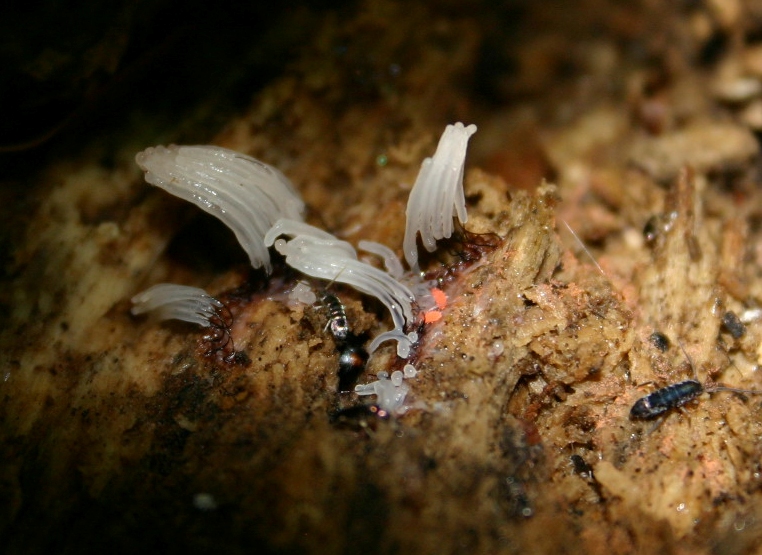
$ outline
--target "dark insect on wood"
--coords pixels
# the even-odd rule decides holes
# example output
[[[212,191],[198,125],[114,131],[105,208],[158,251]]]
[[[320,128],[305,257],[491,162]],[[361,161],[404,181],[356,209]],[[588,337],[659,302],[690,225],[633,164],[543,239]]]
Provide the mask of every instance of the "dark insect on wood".
[[[347,336],[350,332],[345,310],[343,305],[339,299],[334,295],[326,292],[322,296],[321,300],[328,312],[328,321],[325,329],[329,330],[333,336],[337,341],[342,342],[346,340]]]
[[[649,337],[650,342],[659,350],[662,352],[666,352],[670,346],[670,341],[668,337],[664,334],[660,332],[656,331]]]
[[[362,373],[369,358],[369,354],[364,346],[365,338],[352,333],[349,325],[344,306],[338,297],[325,291],[321,297],[321,301],[326,308],[328,319],[325,329],[330,331],[334,338],[339,355],[339,391],[344,392],[352,390],[358,377]]]
[[[740,339],[745,333],[745,326],[734,312],[728,311],[722,316],[722,325],[730,334],[735,339]]]
[[[632,407],[630,413],[630,419],[652,419],[672,409],[678,408],[695,399],[705,391],[704,386],[696,380],[687,380],[664,387],[653,392],[638,400]]]
[[[670,410],[679,408],[695,399],[705,392],[712,393],[723,391],[755,395],[762,394],[762,390],[749,390],[717,385],[705,386],[696,379],[688,379],[659,389],[637,400],[630,410],[630,418],[644,420],[653,419]],[[681,348],[695,374],[693,363],[683,345],[679,342]]]
[[[593,479],[593,469],[580,455],[574,454],[570,458],[570,459],[574,469],[575,473],[586,479]]]
[[[352,390],[358,377],[363,371],[370,355],[364,347],[364,341],[353,334],[349,334],[346,342],[340,347],[339,366],[339,391],[344,392]]]
[[[645,224],[643,230],[643,235],[646,244],[650,247],[655,247],[660,238],[671,229],[675,219],[677,216],[677,212],[670,212],[668,213],[655,215],[651,216]],[[689,246],[689,250],[696,247]]]
[[[681,382],[664,387],[638,400],[632,407],[630,413],[630,418],[644,420],[652,419],[670,410],[679,408],[695,399],[703,393],[712,393],[726,391],[741,394],[758,395],[762,394],[762,390],[741,389],[724,386],[716,386],[706,387],[696,380],[686,380]]]

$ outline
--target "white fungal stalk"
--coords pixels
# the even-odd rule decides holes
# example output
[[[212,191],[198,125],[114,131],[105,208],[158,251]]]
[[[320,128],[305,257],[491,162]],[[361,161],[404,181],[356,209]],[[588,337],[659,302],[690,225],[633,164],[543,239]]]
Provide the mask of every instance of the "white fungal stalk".
[[[357,245],[361,250],[375,255],[382,259],[387,272],[393,277],[398,280],[402,279],[404,275],[404,269],[401,262],[392,249],[378,242],[361,240]]]
[[[178,197],[193,203],[219,219],[232,230],[248,255],[253,268],[264,267],[267,272],[271,272],[269,253],[263,242],[264,234],[281,217],[301,221],[304,204],[290,181],[277,169],[251,157],[224,148],[213,146],[185,146],[169,145],[149,148],[137,154],[136,162],[146,173],[145,178],[147,182],[157,186]]]
[[[221,320],[220,312],[224,307],[223,303],[214,298],[202,289],[194,287],[164,283],[160,283],[134,296],[131,300],[133,304],[131,311],[133,315],[150,313],[159,320],[175,319],[196,324],[203,327],[209,327],[217,324],[210,321],[214,319]]]
[[[409,197],[406,212],[406,228],[403,247],[405,257],[411,269],[418,271],[418,256],[416,239],[419,232],[424,246],[430,253],[436,249],[436,240],[451,237],[453,230],[453,219],[456,215],[461,224],[466,223],[467,217],[463,187],[463,180],[466,151],[469,138],[476,132],[477,128],[474,124],[466,126],[459,122],[447,126],[440,139],[434,156],[423,161],[417,178]]]
[[[366,384],[360,384],[355,387],[355,393],[360,396],[376,395],[378,406],[389,413],[400,415],[405,413],[408,407],[403,404],[410,389],[408,385],[403,382],[403,372],[399,371],[394,371],[391,376],[391,380],[387,372],[378,372],[376,381]]]
[[[268,246],[275,245],[276,250],[286,257],[286,263],[303,273],[313,277],[347,284],[364,293],[378,298],[390,311],[395,328],[391,331],[382,334],[372,342],[369,351],[373,351],[382,342],[389,339],[394,339],[398,341],[397,354],[405,359],[409,354],[410,344],[418,339],[416,334],[405,335],[404,329],[413,319],[412,303],[416,300],[408,287],[400,283],[389,274],[357,259],[357,253],[351,244],[336,238],[326,232],[302,222],[280,219],[265,236],[264,243]],[[290,241],[276,238],[282,235],[293,237]]]

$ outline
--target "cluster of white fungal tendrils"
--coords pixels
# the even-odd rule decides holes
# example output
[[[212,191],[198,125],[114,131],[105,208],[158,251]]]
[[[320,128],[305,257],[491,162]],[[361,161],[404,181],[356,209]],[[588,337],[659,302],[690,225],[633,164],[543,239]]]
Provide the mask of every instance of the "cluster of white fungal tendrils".
[[[233,230],[254,268],[263,267],[268,274],[272,270],[268,248],[274,245],[292,267],[311,277],[345,283],[364,293],[375,297],[389,309],[395,328],[375,337],[368,348],[371,353],[386,340],[397,340],[397,355],[406,359],[418,337],[415,332],[404,332],[414,321],[413,304],[431,304],[430,285],[421,281],[418,263],[417,238],[419,232],[424,247],[430,252],[435,250],[437,240],[452,236],[454,216],[463,224],[467,219],[463,186],[464,165],[468,140],[476,131],[476,126],[457,123],[446,127],[433,157],[424,160],[408,201],[405,238],[403,244],[404,255],[412,272],[406,272],[392,249],[378,243],[361,241],[359,248],[384,260],[386,272],[360,260],[352,245],[302,221],[304,203],[289,180],[277,169],[246,155],[216,146],[159,146],[147,149],[136,156],[137,163],[146,173],[146,181],[198,206],[216,217]],[[229,315],[224,305],[201,289],[179,285],[159,284],[133,297],[133,314],[152,313],[160,319],[177,319],[216,329],[217,335],[207,336],[214,341],[229,340]],[[402,379],[415,377],[416,369],[408,364],[403,372],[379,373],[377,381],[355,387],[358,395],[377,395],[379,407],[391,413],[402,413],[409,387]],[[316,298],[307,285],[294,288],[291,296],[296,300]]]
[[[417,371],[413,365],[407,364],[403,371],[395,371],[389,376],[387,372],[378,372],[376,381],[366,384],[360,384],[355,387],[355,393],[360,396],[377,395],[377,403],[380,408],[391,414],[401,415],[409,409],[404,403],[406,396],[410,389],[409,385],[404,383],[403,379],[410,379],[416,377]]]
[[[404,401],[406,396],[409,391],[409,386],[403,382],[403,376],[401,371],[395,371],[390,378],[387,372],[378,372],[376,381],[367,384],[357,385],[354,392],[361,396],[372,395],[377,395],[377,403],[380,408],[392,414],[401,414],[404,410]]]
[[[201,288],[165,283],[155,285],[131,298],[133,305],[131,311],[133,315],[149,313],[154,318],[160,320],[174,319],[195,324],[210,330],[203,338],[209,345],[208,355],[223,350],[225,362],[232,362],[235,357],[235,349],[231,335],[232,316],[226,306],[220,301],[214,298]]]
[[[406,229],[403,244],[404,255],[410,267],[414,272],[418,271],[417,235],[420,234],[423,245],[430,253],[436,249],[436,240],[451,237],[453,230],[453,219],[456,215],[462,225],[467,221],[467,216],[463,186],[464,166],[468,141],[478,128],[472,124],[466,127],[459,122],[447,126],[440,139],[434,156],[423,161],[417,178],[409,197],[406,212]]]
[[[390,311],[395,328],[378,336],[374,339],[369,348],[371,352],[383,341],[394,339],[398,342],[397,351],[398,355],[404,358],[409,356],[411,344],[418,340],[416,333],[404,334],[405,327],[413,321],[412,303],[416,300],[412,292],[388,273],[359,260],[355,250],[349,242],[342,241],[324,231],[304,223],[281,218],[265,236],[265,244],[276,248],[286,259],[286,263],[303,273],[312,277],[345,283],[364,293],[378,298]],[[289,241],[277,238],[283,235],[291,237]]]
[[[284,217],[301,221],[304,204],[291,182],[277,169],[253,158],[231,150],[214,146],[183,146],[171,145],[148,148],[136,156],[136,162],[145,172],[146,181],[161,188],[178,197],[193,203],[219,219],[233,230],[240,244],[248,254],[252,268],[264,267],[267,273],[271,272],[269,253],[263,242],[264,235],[277,219]]]
[[[133,304],[131,311],[133,315],[138,315],[151,312],[152,316],[160,320],[175,319],[196,324],[203,327],[209,327],[225,321],[221,311],[225,311],[223,303],[211,296],[201,288],[165,283],[160,283],[134,296],[131,300]]]

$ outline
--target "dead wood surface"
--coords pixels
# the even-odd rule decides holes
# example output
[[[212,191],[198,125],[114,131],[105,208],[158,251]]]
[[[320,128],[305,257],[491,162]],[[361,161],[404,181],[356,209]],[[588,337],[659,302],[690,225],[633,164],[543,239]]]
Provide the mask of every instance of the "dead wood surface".
[[[445,123],[477,123],[465,177],[470,232],[497,234],[500,243],[471,265],[458,264],[456,240],[427,261],[449,299],[441,320],[422,328],[406,415],[386,420],[349,410],[366,400],[336,392],[338,356],[320,307],[288,304],[284,293],[300,278],[279,265],[271,279],[246,269],[233,237],[212,220],[144,183],[132,157],[155,142],[180,141],[166,129],[159,140],[133,130],[118,145],[86,144],[77,156],[53,160],[25,184],[30,193],[5,203],[4,321],[0,348],[0,537],[7,553],[135,552],[153,547],[167,552],[272,553],[753,553],[762,541],[762,396],[709,392],[656,421],[632,421],[628,414],[635,401],[659,387],[689,379],[762,390],[762,317],[762,238],[758,134],[762,126],[761,2],[589,2],[510,3],[501,7],[363,2],[344,12],[325,12],[298,58],[254,97],[248,109],[226,123],[209,141],[259,158],[284,170],[309,204],[308,220],[347,240],[378,240],[401,253],[406,199],[423,157],[431,155]],[[149,322],[129,316],[129,297],[161,280],[205,287],[229,305],[238,360],[232,365],[205,353],[193,326]],[[355,331],[375,334],[391,327],[383,308],[353,290],[337,287]],[[389,345],[376,352],[360,382],[401,366]],[[722,320],[729,311],[746,321],[739,337]]]

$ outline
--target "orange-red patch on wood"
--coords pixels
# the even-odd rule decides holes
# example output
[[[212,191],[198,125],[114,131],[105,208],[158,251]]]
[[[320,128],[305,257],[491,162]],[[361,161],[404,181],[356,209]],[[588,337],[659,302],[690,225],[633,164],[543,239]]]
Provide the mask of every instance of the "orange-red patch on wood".
[[[447,297],[445,293],[441,289],[437,288],[432,288],[430,291],[432,296],[434,299],[437,306],[439,310],[443,310],[447,304]]]
[[[442,318],[442,313],[437,310],[433,310],[424,314],[424,323],[429,324],[438,321]]]

